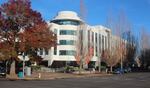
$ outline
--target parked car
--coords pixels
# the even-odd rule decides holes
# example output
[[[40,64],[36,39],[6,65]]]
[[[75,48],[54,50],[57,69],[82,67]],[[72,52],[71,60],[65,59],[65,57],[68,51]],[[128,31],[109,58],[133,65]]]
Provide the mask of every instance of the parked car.
[[[129,67],[124,69],[125,73],[127,73],[131,72],[131,68]]]
[[[118,68],[114,70],[114,74],[121,74],[125,73],[125,69]]]
[[[124,68],[120,69],[122,68],[118,68],[114,70],[114,74],[121,74],[131,72],[131,68]]]
[[[6,71],[5,67],[1,66],[0,67],[0,77],[6,77]]]

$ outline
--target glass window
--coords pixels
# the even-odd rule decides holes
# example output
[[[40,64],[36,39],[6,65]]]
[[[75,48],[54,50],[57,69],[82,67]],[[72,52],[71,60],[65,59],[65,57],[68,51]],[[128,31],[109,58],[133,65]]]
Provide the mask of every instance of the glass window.
[[[98,56],[98,47],[96,45],[95,50],[96,56]]]
[[[88,40],[90,40],[90,30],[88,30]]]
[[[76,35],[77,34],[76,31],[72,30],[60,30],[60,35]]]
[[[75,43],[75,41],[73,40],[61,40],[59,41],[60,45],[74,45]]]
[[[104,50],[104,36],[102,34],[102,50]]]
[[[95,41],[97,45],[97,33],[95,33]]]
[[[79,21],[71,20],[55,20],[51,22],[61,25],[75,25],[76,26],[80,24],[80,22]]]
[[[105,35],[105,47],[107,50],[107,37]]]
[[[43,50],[44,49],[40,48],[40,55],[43,55]]]
[[[75,55],[75,51],[73,50],[60,50],[59,53],[59,55],[71,55],[71,56]]]
[[[99,46],[100,52],[102,51],[101,44],[101,39],[102,41],[101,36],[101,34],[99,34]]]
[[[90,48],[90,40],[91,42],[90,35],[90,30],[88,30],[88,48]]]
[[[57,55],[57,46],[55,46],[54,49],[54,55]]]
[[[48,55],[49,53],[48,49],[44,49],[45,51],[45,55]]]
[[[54,33],[57,34],[57,29],[54,29]]]
[[[92,42],[94,42],[94,32],[92,32]]]

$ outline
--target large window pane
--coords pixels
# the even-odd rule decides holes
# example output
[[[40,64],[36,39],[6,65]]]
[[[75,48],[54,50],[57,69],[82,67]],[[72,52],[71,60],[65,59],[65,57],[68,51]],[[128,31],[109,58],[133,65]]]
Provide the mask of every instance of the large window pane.
[[[92,42],[94,42],[94,32],[92,32]]]
[[[44,49],[45,51],[45,55],[48,55],[49,53],[48,49]]]
[[[57,55],[57,46],[55,46],[54,49],[54,55]]]
[[[105,35],[105,49],[107,49],[107,37]]]
[[[99,34],[99,46],[100,52],[102,52],[102,48],[101,45],[102,47],[101,39],[102,41],[101,34]]]
[[[97,45],[97,33],[95,33],[95,42]]]
[[[43,55],[43,49],[41,47],[39,53],[40,51],[40,55]]]
[[[61,25],[75,25],[76,26],[80,24],[80,22],[79,21],[69,20],[55,20],[51,22]]]
[[[60,50],[59,53],[59,55],[69,55],[74,56],[75,55],[75,51],[73,50]]]
[[[59,41],[60,45],[74,45],[75,43],[75,41],[73,40],[61,40]]]
[[[76,31],[72,30],[60,30],[60,35],[76,35]]]
[[[104,50],[104,36],[102,34],[102,50]]]

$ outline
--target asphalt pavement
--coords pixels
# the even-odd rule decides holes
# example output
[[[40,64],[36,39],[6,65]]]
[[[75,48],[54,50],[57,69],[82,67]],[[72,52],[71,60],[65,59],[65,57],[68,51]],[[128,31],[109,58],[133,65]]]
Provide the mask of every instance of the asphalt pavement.
[[[75,78],[56,79],[50,80],[35,80],[29,81],[19,80],[13,81],[2,79],[0,79],[0,88],[150,88],[150,73],[128,73],[130,74],[117,75],[107,76],[99,77]]]

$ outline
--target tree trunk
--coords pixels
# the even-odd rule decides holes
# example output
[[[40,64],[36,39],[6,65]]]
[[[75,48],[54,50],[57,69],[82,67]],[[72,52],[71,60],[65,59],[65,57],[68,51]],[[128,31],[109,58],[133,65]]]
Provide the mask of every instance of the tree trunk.
[[[80,75],[82,72],[83,60],[81,57],[80,61],[79,72]]]
[[[18,78],[16,73],[15,70],[15,61],[13,61],[10,68],[10,73],[9,78]]]
[[[99,58],[98,65],[99,65],[99,69],[98,69],[100,73],[101,71],[101,58]]]
[[[82,68],[82,63],[80,62],[79,70],[79,74],[81,74]]]

